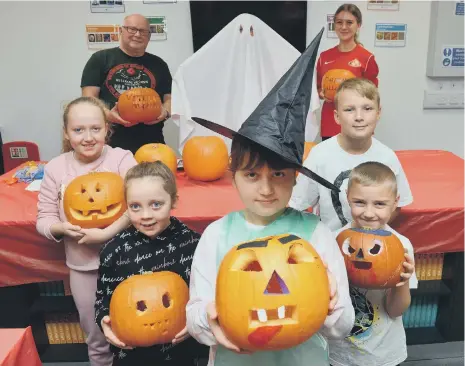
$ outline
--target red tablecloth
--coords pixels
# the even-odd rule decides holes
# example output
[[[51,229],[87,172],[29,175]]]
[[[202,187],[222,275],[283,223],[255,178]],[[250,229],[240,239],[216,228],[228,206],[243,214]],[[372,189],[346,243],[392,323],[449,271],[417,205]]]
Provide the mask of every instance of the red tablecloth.
[[[41,366],[42,364],[40,360],[32,334],[31,327],[24,329],[0,329],[0,366]]]
[[[410,239],[417,253],[452,252],[463,251],[464,239],[464,160],[452,153],[441,151],[421,151],[401,151],[397,153],[407,175],[414,198],[414,203],[404,208],[393,226],[401,233]],[[0,177],[0,287],[35,282],[55,280],[63,278],[67,275],[62,244],[49,241],[35,232],[37,192],[24,191],[26,184],[19,183],[9,186],[1,181],[13,175],[10,173]],[[208,224],[230,212],[243,207],[236,191],[231,184],[231,176],[227,175],[220,180],[210,183],[190,181],[183,172],[179,172],[177,178],[180,198],[177,209],[172,213],[193,229],[202,232]]]

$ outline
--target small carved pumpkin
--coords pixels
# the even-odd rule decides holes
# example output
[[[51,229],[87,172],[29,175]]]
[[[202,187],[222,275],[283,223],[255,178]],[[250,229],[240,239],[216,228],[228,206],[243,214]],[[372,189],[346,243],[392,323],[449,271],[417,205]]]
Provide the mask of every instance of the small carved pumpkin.
[[[232,248],[223,259],[218,272],[216,290],[216,306],[220,324],[227,337],[240,348],[248,350],[275,350],[293,347],[307,340],[320,329],[328,313],[329,297],[329,284],[326,270],[317,252],[308,242],[292,234],[287,234],[258,239],[243,243]]]
[[[401,279],[400,275],[403,270],[404,255],[405,253],[404,248],[400,240],[394,234],[389,231],[381,229],[377,230],[350,228],[343,231],[338,235],[337,240],[344,258],[347,270],[349,281],[352,285],[363,288],[376,289],[390,288],[395,286]]]
[[[154,121],[160,116],[162,109],[162,105],[161,98],[155,90],[150,88],[135,88],[128,90],[121,94],[118,100],[118,112],[123,119],[134,124]]]
[[[202,181],[213,181],[222,177],[226,171],[229,163],[229,159],[227,147],[223,140],[217,136],[196,136],[187,141],[183,149],[183,166],[187,176],[192,179]]]
[[[149,162],[162,161],[176,176],[177,166],[177,158],[175,152],[168,146],[164,144],[158,143],[150,143],[142,146],[137,150],[135,156],[134,154],[135,159],[138,163],[145,162]]]
[[[351,72],[347,70],[343,69],[332,69],[325,73],[322,79],[322,88],[324,96],[327,100],[333,101],[337,90],[342,82],[348,79],[355,78],[355,75]]]
[[[120,218],[127,209],[124,197],[124,183],[122,177],[116,173],[108,172],[93,172],[88,174],[80,176],[72,180],[68,185],[64,193],[63,206],[67,220],[72,224],[80,226],[83,228],[104,228]]]
[[[132,276],[120,283],[116,288],[110,300],[110,317],[112,330],[119,339],[126,344],[135,347],[147,347],[157,344],[171,343],[174,338],[186,325],[186,307],[189,296],[187,284],[178,274],[167,271],[158,272]]]

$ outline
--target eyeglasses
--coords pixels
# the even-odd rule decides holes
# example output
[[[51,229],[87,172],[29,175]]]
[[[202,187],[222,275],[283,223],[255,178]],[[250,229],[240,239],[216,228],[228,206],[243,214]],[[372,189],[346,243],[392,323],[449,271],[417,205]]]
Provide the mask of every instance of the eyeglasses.
[[[144,36],[148,36],[150,33],[150,31],[145,29],[140,29],[135,27],[127,26],[122,26],[122,28],[126,29],[126,31],[130,34],[134,35],[137,34],[138,31],[140,35],[146,37]]]

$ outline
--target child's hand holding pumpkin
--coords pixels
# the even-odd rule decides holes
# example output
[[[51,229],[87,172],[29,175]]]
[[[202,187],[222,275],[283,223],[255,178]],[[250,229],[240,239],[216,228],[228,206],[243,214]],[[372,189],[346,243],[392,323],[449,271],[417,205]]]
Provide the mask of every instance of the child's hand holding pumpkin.
[[[397,286],[395,287],[400,287],[408,283],[415,270],[414,262],[411,256],[410,257],[406,251],[405,256],[406,261],[404,262],[403,263],[404,270],[403,271],[400,275],[401,277],[401,281],[395,285]]]
[[[102,329],[108,343],[109,343],[119,348],[124,349],[132,349],[132,347],[128,346],[120,340],[118,338],[113,332],[111,326],[111,321],[109,316],[104,316],[101,322]]]
[[[338,301],[339,297],[337,287],[337,282],[334,276],[328,268],[326,264],[326,263],[323,262],[325,266],[327,272],[329,284],[330,292],[330,300],[328,308],[328,315],[332,314]]]
[[[231,342],[226,336],[223,331],[218,321],[218,316],[215,304],[216,303],[212,302],[207,305],[207,317],[211,332],[212,332],[218,343],[227,349],[234,352],[242,354],[251,354],[251,352],[244,350],[242,350]]]

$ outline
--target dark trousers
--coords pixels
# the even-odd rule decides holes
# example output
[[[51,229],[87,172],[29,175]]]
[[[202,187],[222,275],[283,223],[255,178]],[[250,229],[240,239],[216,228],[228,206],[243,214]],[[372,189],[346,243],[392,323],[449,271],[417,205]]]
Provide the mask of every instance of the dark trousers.
[[[119,147],[123,149],[128,150],[135,154],[138,149],[145,144],[154,143],[161,143],[165,144],[163,133],[163,129],[164,123],[162,122],[155,125],[146,125],[142,123],[130,127],[126,127],[118,124],[113,124],[113,133],[108,144],[113,147]]]

